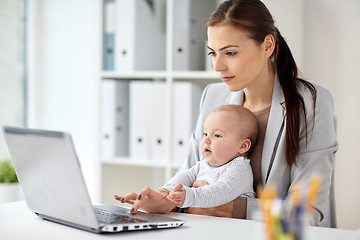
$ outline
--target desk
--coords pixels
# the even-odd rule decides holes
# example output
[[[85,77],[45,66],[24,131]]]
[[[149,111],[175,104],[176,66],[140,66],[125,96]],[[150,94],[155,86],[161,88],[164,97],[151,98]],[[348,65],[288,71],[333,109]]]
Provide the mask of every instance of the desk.
[[[180,240],[204,239],[209,240],[214,239],[218,240],[227,239],[264,239],[259,235],[263,226],[260,222],[246,220],[212,217],[178,213],[171,213],[166,215],[187,221],[182,227],[174,229],[168,229],[154,230],[108,234],[96,234],[84,231],[43,220],[30,211],[27,207],[24,201],[0,204],[0,240],[22,239],[31,240],[38,240],[75,239],[79,240],[86,239],[131,239],[139,239],[144,240],[149,239],[153,239],[157,240],[162,239]],[[308,227],[308,240],[315,240],[324,239],[329,240],[345,240],[352,235],[355,231],[312,227]]]

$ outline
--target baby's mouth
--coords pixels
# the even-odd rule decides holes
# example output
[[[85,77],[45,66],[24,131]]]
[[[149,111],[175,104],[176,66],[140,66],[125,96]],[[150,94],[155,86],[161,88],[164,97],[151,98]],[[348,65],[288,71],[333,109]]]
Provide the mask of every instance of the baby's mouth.
[[[204,153],[211,153],[211,150],[208,148],[204,148]]]

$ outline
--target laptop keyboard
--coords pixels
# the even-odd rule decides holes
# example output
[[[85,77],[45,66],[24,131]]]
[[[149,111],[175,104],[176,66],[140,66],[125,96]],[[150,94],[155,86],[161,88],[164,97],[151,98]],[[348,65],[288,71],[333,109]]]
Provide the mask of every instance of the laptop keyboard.
[[[99,221],[99,222],[106,223],[132,223],[147,222],[145,221],[131,216],[125,215],[119,215],[100,209],[95,208],[95,212]]]

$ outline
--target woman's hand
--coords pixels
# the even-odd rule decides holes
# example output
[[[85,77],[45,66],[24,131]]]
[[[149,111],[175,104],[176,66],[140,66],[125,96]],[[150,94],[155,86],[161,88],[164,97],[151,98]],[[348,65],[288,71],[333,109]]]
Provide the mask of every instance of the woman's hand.
[[[192,214],[203,215],[221,217],[225,217],[232,218],[233,206],[233,201],[232,201],[228,203],[217,207],[209,208],[188,208],[186,211],[186,213]]]
[[[227,217],[231,218],[233,214],[233,201],[232,201],[228,203],[217,207],[209,208],[188,208],[186,211],[186,213],[201,215],[215,216],[220,217]],[[193,188],[202,187],[204,186],[209,184],[208,183],[203,181],[197,181],[193,183]]]
[[[138,194],[134,193],[130,193],[125,196],[120,196],[114,195],[115,199],[123,203],[127,203],[132,205],[132,210],[131,208],[130,213],[136,213],[139,209],[149,213],[167,213],[172,211],[175,207],[174,203],[167,199],[169,191],[162,189],[153,190],[149,188],[145,188]]]

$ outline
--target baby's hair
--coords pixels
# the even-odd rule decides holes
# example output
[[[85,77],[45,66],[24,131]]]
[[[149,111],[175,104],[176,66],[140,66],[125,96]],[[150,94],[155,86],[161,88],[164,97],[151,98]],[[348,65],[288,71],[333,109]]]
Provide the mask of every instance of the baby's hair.
[[[248,109],[242,106],[238,105],[224,105],[215,109],[213,112],[224,111],[233,112],[238,118],[239,124],[241,124],[241,131],[240,139],[249,139],[251,142],[251,146],[249,150],[245,155],[249,156],[253,150],[256,143],[258,132],[258,127],[257,120],[254,114]]]

